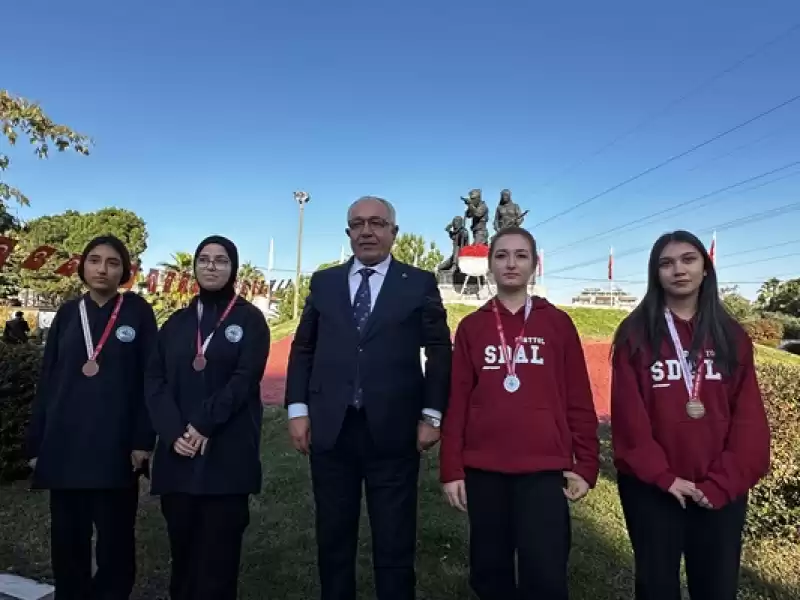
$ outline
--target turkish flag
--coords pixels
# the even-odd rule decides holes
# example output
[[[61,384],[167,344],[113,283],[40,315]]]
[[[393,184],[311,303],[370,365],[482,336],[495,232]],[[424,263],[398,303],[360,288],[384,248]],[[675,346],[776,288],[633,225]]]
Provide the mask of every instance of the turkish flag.
[[[0,270],[3,267],[10,255],[13,251],[15,247],[17,242],[10,238],[4,236],[0,236]]]
[[[613,280],[613,248],[610,248],[609,252],[608,263],[608,280]]]
[[[147,288],[148,292],[152,294],[156,293],[159,277],[159,270],[155,269],[151,269],[148,274],[147,279]]]
[[[168,271],[165,277],[165,280],[163,286],[163,293],[170,293],[172,285],[177,274],[175,271]]]
[[[70,277],[76,273],[80,264],[81,254],[73,254],[69,259],[54,270],[54,273],[66,277]]]
[[[180,278],[177,291],[181,294],[184,294],[188,292],[188,288],[190,277],[190,273],[183,273]]]
[[[21,268],[35,271],[40,269],[56,251],[54,247],[42,245],[32,251],[21,264]]]
[[[121,289],[130,290],[135,282],[138,273],[140,268],[140,264],[138,262],[133,264],[132,263],[130,277],[128,281],[120,287]]]

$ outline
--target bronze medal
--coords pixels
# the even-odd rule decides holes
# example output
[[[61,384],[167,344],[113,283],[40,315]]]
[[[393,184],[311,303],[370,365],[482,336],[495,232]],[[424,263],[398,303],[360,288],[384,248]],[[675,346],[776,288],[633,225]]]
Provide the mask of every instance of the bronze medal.
[[[195,371],[200,372],[204,370],[207,364],[206,358],[203,355],[199,354],[195,356],[192,364]]]
[[[99,365],[96,360],[88,360],[84,364],[82,368],[82,372],[85,376],[90,378],[96,376],[99,371]]]

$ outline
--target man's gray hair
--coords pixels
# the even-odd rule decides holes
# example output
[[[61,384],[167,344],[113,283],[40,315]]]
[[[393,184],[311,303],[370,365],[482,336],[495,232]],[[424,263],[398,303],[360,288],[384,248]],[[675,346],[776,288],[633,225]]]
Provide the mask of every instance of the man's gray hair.
[[[352,203],[348,209],[347,216],[348,221],[350,220],[350,216],[355,206],[364,201],[377,201],[386,207],[389,215],[388,220],[392,225],[396,225],[396,212],[394,206],[387,200],[383,198],[375,196],[362,196]]]

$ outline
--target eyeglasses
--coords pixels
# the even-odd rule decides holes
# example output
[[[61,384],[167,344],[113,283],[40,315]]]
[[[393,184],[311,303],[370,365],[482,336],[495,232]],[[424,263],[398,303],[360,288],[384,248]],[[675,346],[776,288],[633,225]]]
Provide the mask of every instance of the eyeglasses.
[[[377,217],[373,217],[368,219],[353,219],[348,222],[348,227],[352,230],[357,232],[363,230],[367,223],[372,231],[381,231],[392,224],[388,220]]]
[[[196,262],[197,266],[202,269],[210,269],[213,264],[215,269],[226,269],[230,267],[230,260],[226,258],[219,257],[212,260],[206,257],[199,257]]]

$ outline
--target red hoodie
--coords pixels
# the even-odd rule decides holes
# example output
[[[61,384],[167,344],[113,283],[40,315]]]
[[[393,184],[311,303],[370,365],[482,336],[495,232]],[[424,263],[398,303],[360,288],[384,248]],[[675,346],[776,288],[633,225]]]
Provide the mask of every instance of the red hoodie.
[[[507,373],[505,362],[501,362],[500,342],[491,301],[464,319],[457,328],[453,358],[450,400],[443,424],[440,457],[440,476],[443,483],[464,479],[464,467],[512,474],[554,470],[571,470],[580,475],[592,486],[596,483],[599,467],[598,423],[582,347],[577,331],[569,316],[543,299],[535,297],[530,315],[525,326],[522,345],[517,357],[516,373],[521,383],[520,389],[511,394],[504,389],[503,381]],[[524,321],[524,308],[513,314],[497,301],[507,343],[512,352]]]
[[[653,362],[649,349],[632,354],[630,343],[626,343],[616,349],[613,364],[611,407],[612,437],[616,469],[667,491],[677,477],[694,482],[716,509],[746,493],[768,472],[770,457],[770,431],[755,372],[752,341],[737,324],[737,369],[729,376],[723,376],[713,359],[713,350],[706,350],[705,369],[700,395],[706,411],[702,418],[693,419],[686,414],[686,404],[689,399],[671,338],[667,335],[661,347],[661,360]],[[675,324],[684,349],[691,348],[693,322],[675,318]]]

